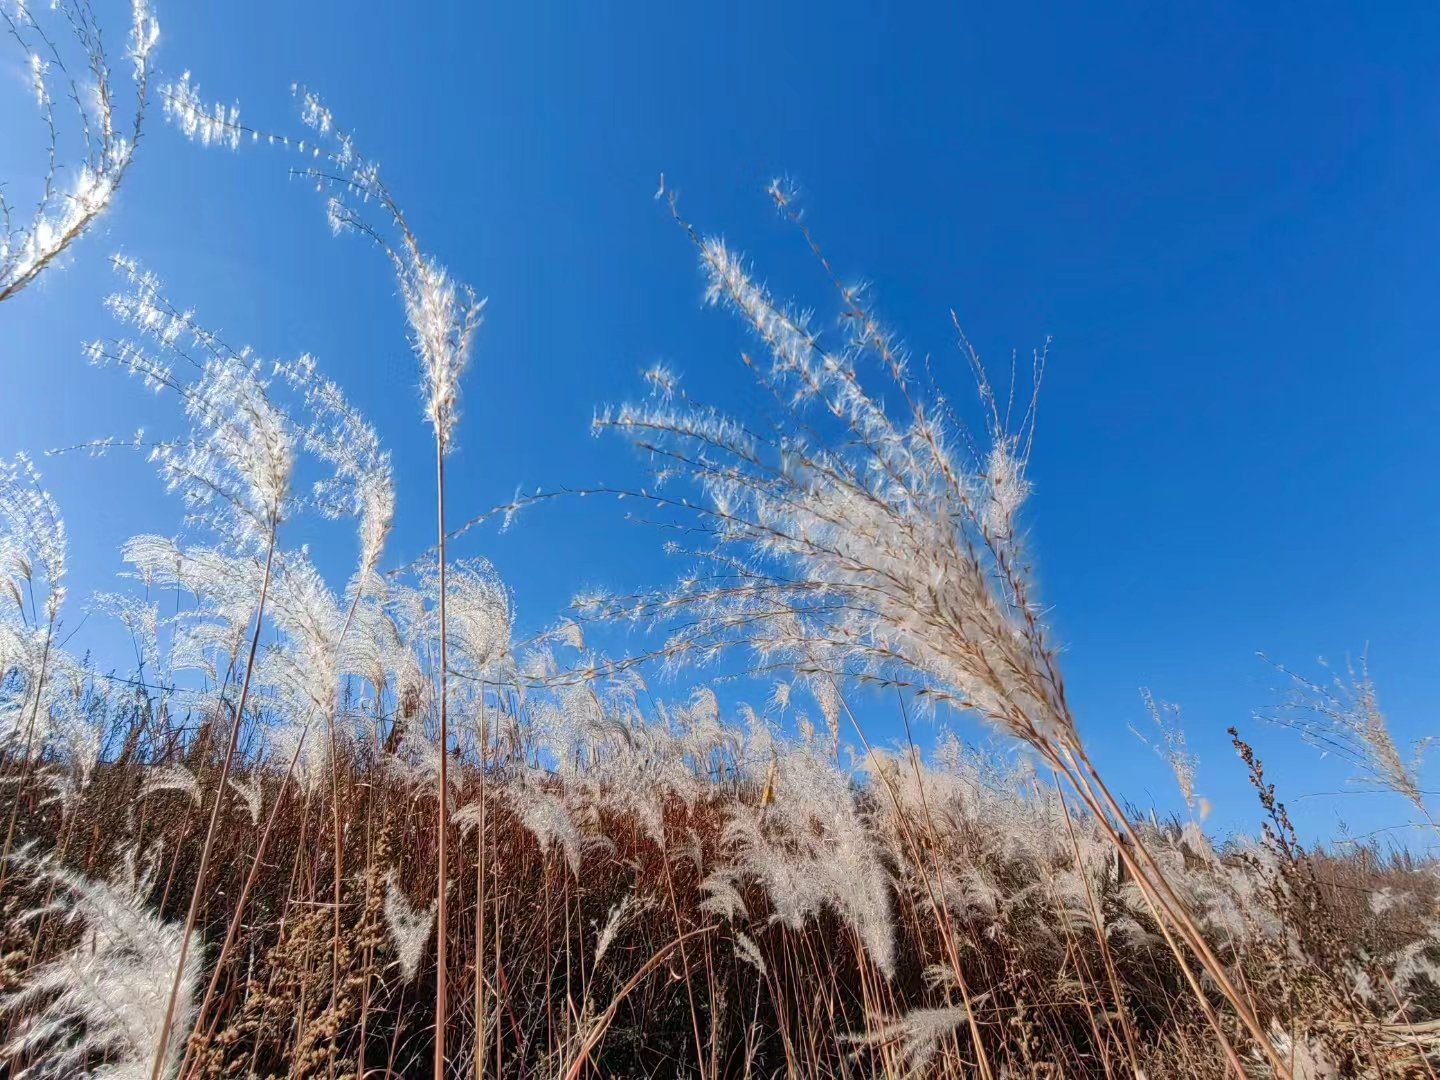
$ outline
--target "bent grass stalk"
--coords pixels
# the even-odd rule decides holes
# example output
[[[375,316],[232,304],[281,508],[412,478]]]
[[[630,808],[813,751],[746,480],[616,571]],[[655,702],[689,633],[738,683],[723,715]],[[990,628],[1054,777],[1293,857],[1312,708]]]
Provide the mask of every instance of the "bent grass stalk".
[[[563,1080],[576,1080],[589,1062],[590,1053],[600,1042],[623,1001],[676,949],[689,940],[714,932],[717,928],[713,926],[705,926],[681,934],[653,954],[629,980],[614,995],[604,1011],[591,1024],[574,1056],[574,1060],[563,1073]]]
[[[1206,973],[1210,975],[1280,1080],[1291,1080],[1290,1067],[1275,1050],[1245,996],[1235,986],[1219,959],[1215,956],[1136,831],[1127,829],[1123,836],[1114,822],[1125,820],[1122,811],[1083,752],[1077,748],[1066,753],[1070,766],[1064,770],[1067,779],[1111,842],[1154,911],[1157,922],[1237,1078],[1241,1080],[1248,1075],[1206,995],[1191,970],[1180,943],[1172,936],[1172,929],[1192,949]]]

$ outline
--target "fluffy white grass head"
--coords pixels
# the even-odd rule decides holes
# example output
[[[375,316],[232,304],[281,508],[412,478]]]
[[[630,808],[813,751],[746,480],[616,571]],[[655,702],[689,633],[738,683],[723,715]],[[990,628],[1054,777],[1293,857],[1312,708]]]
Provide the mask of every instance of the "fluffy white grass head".
[[[205,146],[221,146],[231,149],[238,148],[243,131],[240,124],[238,102],[228,106],[218,102],[211,104],[204,100],[189,71],[185,71],[178,80],[162,85],[160,91],[164,104],[164,115],[186,136]]]
[[[141,788],[141,798],[147,798],[161,792],[173,792],[193,803],[197,809],[201,806],[202,796],[198,781],[194,773],[178,762],[166,765],[155,766],[148,770]]]
[[[1323,659],[1320,664],[1326,675],[1314,679],[1276,664],[1291,685],[1279,708],[1260,715],[1265,719],[1292,729],[1324,755],[1333,755],[1351,766],[1357,779],[1402,796],[1430,821],[1421,775],[1424,755],[1435,743],[1434,737],[1419,740],[1406,755],[1396,743],[1380,705],[1377,689],[1371,677],[1366,657],[1362,655],[1359,660],[1347,663],[1344,671],[1330,671]]]
[[[435,922],[435,905],[419,910],[410,903],[393,869],[387,877],[384,911],[391,944],[403,979],[407,982],[413,979],[417,973]]]
[[[998,402],[978,358],[962,335],[961,344],[979,385],[989,446],[982,448],[956,420],[940,391],[913,376],[903,350],[869,313],[858,290],[841,286],[841,341],[829,348],[804,312],[777,301],[721,239],[697,237],[709,301],[732,308],[768,351],[768,364],[747,357],[747,367],[782,412],[768,430],[758,430],[678,392],[669,378],[649,401],[603,412],[595,424],[627,436],[652,457],[655,485],[637,494],[689,518],[686,532],[698,541],[671,549],[697,565],[670,590],[597,602],[589,613],[663,626],[666,637],[656,653],[670,660],[708,661],[729,647],[748,648],[761,669],[790,667],[808,681],[833,736],[837,728],[839,681],[851,678],[908,686],[924,701],[944,701],[972,710],[1054,758],[1077,738],[1029,579],[1017,518],[1030,487],[1026,477],[1043,356],[1036,356],[1028,405],[1016,423],[1014,401]]]
[[[26,212],[0,191],[0,303],[12,297],[58,261],[108,207],[134,156],[147,106],[153,51],[159,37],[159,25],[147,0],[132,0],[124,56],[129,59],[134,88],[134,107],[128,119],[116,112],[124,98],[100,22],[88,3],[30,4],[16,0],[0,5],[6,38],[22,50],[27,83],[48,139],[43,178],[32,209]],[[73,103],[74,115],[67,120],[63,102]]]
[[[93,881],[44,859],[20,855],[16,868],[56,891],[57,902],[31,915],[60,920],[78,936],[75,945],[29,971],[18,989],[0,1001],[0,1011],[20,1018],[2,1054],[18,1070],[12,1076],[55,1078],[83,1075],[109,1080],[141,1080],[149,1076],[165,1018],[170,985],[180,959],[182,926],[162,921],[146,907],[154,870],[139,873],[128,863],[120,880],[109,883]],[[172,1075],[188,1034],[204,953],[198,932],[191,937],[180,985],[179,1004],[164,1053],[164,1076]]]
[[[867,1033],[849,1036],[848,1041],[855,1045],[869,1046],[896,1045],[902,1063],[909,1069],[908,1076],[924,1075],[924,1071],[943,1041],[965,1026],[968,1019],[968,1009],[962,1005],[915,1009],[901,1017],[881,1023]],[[980,1003],[981,997],[972,999],[972,1007]]]
[[[325,205],[329,223],[334,233],[357,232],[373,240],[390,259],[403,300],[412,348],[420,362],[425,415],[442,450],[450,447],[458,417],[460,378],[468,363],[474,336],[482,320],[485,303],[469,286],[457,281],[434,257],[422,251],[401,210],[383,180],[378,163],[359,154],[353,136],[336,125],[334,115],[315,94],[297,86],[293,88],[301,104],[301,120],[311,133],[309,139],[267,134],[240,124],[238,105],[206,104],[187,71],[180,80],[163,88],[167,117],[189,137],[202,144],[237,148],[244,140],[282,146],[309,160],[296,172],[314,182],[318,190],[330,192]]]
[[[8,462],[0,462],[0,624],[25,621],[27,599],[33,594],[41,598],[40,605],[46,620],[57,619],[64,599],[68,549],[64,520],[54,499],[43,485],[38,471],[27,455],[21,453]]]

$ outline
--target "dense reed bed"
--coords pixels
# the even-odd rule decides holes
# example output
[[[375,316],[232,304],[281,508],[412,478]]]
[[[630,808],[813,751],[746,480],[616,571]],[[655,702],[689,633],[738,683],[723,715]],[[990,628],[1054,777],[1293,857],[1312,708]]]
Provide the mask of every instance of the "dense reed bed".
[[[1226,1060],[1141,892],[1098,826],[1044,778],[946,742],[931,758],[878,750],[864,759],[865,781],[819,735],[782,738],[763,717],[722,717],[712,695],[648,713],[636,680],[540,693],[457,714],[470,751],[451,765],[450,1075],[973,1076],[981,1065],[1008,1076],[1226,1076]],[[435,749],[422,713],[347,716],[338,755],[285,782],[280,762],[233,767],[185,974],[167,1076],[421,1075],[432,1068],[435,980]],[[152,702],[129,694],[86,703],[113,722],[116,743],[75,787],[55,760],[26,782],[5,888],[4,968],[11,1068],[34,1075],[145,1075],[159,1033],[207,818],[220,776],[228,715],[176,719],[171,745],[155,744]],[[1306,852],[1286,832],[1277,806],[1273,837],[1215,848],[1191,822],[1131,822],[1298,1076],[1427,1076],[1440,998],[1435,962],[1437,881],[1432,867],[1364,848],[1338,855]],[[483,844],[488,875],[482,910],[476,876]],[[1259,1054],[1247,1053],[1247,1072],[1269,1075]]]

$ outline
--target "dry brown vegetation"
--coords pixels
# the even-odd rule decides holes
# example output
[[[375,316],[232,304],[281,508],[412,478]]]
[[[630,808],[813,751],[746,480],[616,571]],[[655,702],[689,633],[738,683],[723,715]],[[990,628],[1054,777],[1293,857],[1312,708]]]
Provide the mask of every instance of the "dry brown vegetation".
[[[455,1075],[974,1076],[983,1055],[993,1076],[1222,1076],[1225,1060],[1135,884],[1123,872],[1103,832],[1043,782],[948,746],[933,763],[887,753],[872,760],[876,782],[857,788],[818,741],[779,742],[762,728],[736,735],[717,723],[708,701],[643,725],[577,690],[570,701],[493,716],[483,834],[478,767],[458,768],[452,838],[450,1069]],[[300,785],[248,767],[235,780],[257,797],[228,799],[196,929],[206,948],[190,993],[198,1005],[179,1076],[415,1075],[428,1069],[433,1043],[433,879],[436,839],[428,778],[414,773],[413,749],[384,722],[337,760],[338,805],[328,782]],[[1134,822],[1299,1075],[1426,1076],[1440,1005],[1434,868],[1362,848],[1342,855],[1306,852],[1286,835],[1279,805],[1274,839],[1213,849],[1194,826]],[[20,851],[6,873],[5,990],[22,990],[50,963],[73,976],[88,962],[123,980],[115,958],[86,947],[97,923],[117,915],[65,902],[72,874],[105,885],[111,906],[130,896],[155,926],[182,922],[221,759],[222,720],[160,754],[125,753],[97,767],[83,798],[58,801],[39,777],[21,789]],[[555,751],[526,732],[573,724],[586,760],[558,773],[537,764]],[[33,1020],[11,1011],[12,1064],[53,1076],[44,1063],[55,1042],[24,1043]],[[113,718],[119,744],[150,743],[148,707],[132,705]],[[481,843],[489,850],[486,910],[478,910],[475,872]],[[336,850],[343,860],[338,942],[331,895]],[[53,1037],[70,1041],[96,1025],[75,1017]],[[90,1063],[127,1049],[99,1041],[89,1047]],[[117,986],[140,1009],[155,987]]]

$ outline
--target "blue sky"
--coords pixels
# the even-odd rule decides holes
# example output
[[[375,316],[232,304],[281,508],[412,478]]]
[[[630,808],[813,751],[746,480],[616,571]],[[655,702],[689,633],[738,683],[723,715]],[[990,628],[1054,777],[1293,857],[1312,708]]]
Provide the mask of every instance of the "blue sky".
[[[1175,804],[1163,767],[1126,730],[1145,721],[1138,686],[1181,705],[1218,829],[1249,820],[1252,801],[1223,731],[1235,722],[1251,733],[1308,833],[1372,829],[1404,818],[1394,801],[1297,796],[1336,790],[1344,775],[1249,715],[1273,700],[1277,679],[1254,655],[1258,649],[1297,667],[1365,648],[1399,737],[1432,731],[1440,488],[1436,483],[1440,251],[1440,89],[1432,70],[1440,13],[1426,5],[1058,5],[793,5],[256,3],[224,6],[158,2],[165,74],[191,69],[207,96],[240,101],[243,121],[297,131],[291,83],[315,88],[381,166],[429,248],[491,301],[466,388],[452,491],[457,518],[529,486],[634,481],[641,465],[621,446],[589,437],[593,408],[640,392],[638,372],[663,358],[697,391],[741,410],[759,408],[736,362],[745,337],[725,315],[703,309],[692,249],[651,196],[662,170],[690,219],[746,251],[772,285],[828,312],[823,280],[762,195],[767,179],[785,173],[802,189],[809,219],[844,275],[868,277],[886,320],[964,389],[948,310],[993,362],[1055,336],[1033,468],[1032,542],[1082,730],[1120,789],[1139,803]],[[0,309],[1,455],[176,421],[136,385],[83,363],[81,342],[114,331],[100,303],[113,284],[103,256],[119,248],[143,260],[211,324],[277,358],[311,351],[375,419],[395,453],[401,490],[396,559],[422,551],[430,524],[430,457],[397,297],[381,260],[356,239],[330,239],[320,204],[275,153],[202,151],[162,125],[157,109],[117,205],[60,270]],[[581,585],[631,586],[664,578],[659,538],[594,500],[535,511],[507,534],[472,534],[466,552],[489,555],[515,590],[523,624],[547,623]],[[177,509],[139,462],[68,457],[41,463],[69,515],[76,593],[110,586],[124,536],[176,528]],[[41,167],[16,57],[7,56],[0,120],[0,173],[17,188]],[[864,710],[875,737],[897,734],[893,710],[878,700]]]

